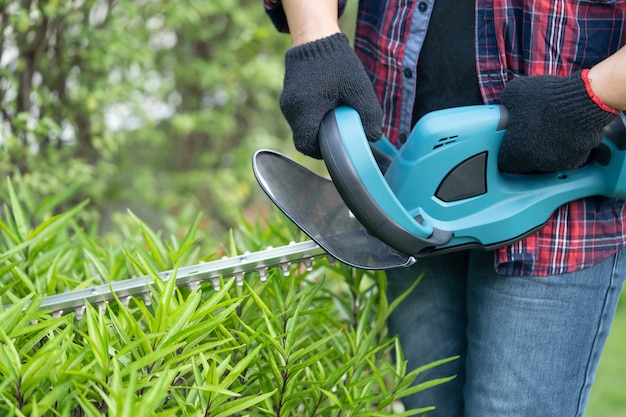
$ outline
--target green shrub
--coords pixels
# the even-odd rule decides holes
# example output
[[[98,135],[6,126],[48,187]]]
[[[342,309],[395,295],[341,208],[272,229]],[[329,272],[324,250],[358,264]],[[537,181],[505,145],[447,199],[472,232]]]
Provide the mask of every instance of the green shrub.
[[[416,415],[428,409],[398,411],[399,398],[445,380],[432,381],[415,387],[410,385],[420,370],[408,374],[397,339],[387,337],[385,320],[395,305],[385,298],[385,275],[353,269],[318,257],[309,271],[301,265],[292,265],[288,277],[280,270],[271,270],[265,282],[250,273],[239,287],[234,279],[225,279],[217,292],[210,284],[193,288],[175,288],[175,279],[162,280],[155,273],[220,256],[210,252],[211,241],[201,239],[199,216],[183,236],[165,239],[131,214],[120,223],[120,241],[116,244],[106,244],[84,214],[86,202],[59,214],[52,214],[64,198],[38,200],[18,176],[15,189],[9,181],[2,197],[6,201],[0,221],[0,285],[4,307],[0,312],[0,414],[12,416],[154,416],[169,415],[210,416],[353,416]],[[42,296],[128,278],[134,275],[151,275],[155,285],[145,297],[99,305],[87,305],[79,321],[74,311],[59,315],[40,310]],[[301,238],[293,226],[278,220],[267,227],[248,224],[231,236],[226,255]]]

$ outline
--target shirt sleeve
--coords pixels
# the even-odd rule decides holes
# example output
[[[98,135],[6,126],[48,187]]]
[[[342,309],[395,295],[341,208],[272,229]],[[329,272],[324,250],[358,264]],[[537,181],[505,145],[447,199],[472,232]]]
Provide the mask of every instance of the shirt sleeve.
[[[288,33],[289,31],[287,20],[280,0],[263,0],[264,4],[265,10],[273,24],[279,32]]]
[[[289,29],[287,19],[283,8],[280,0],[263,0],[265,10],[273,24],[279,32],[289,33]],[[340,17],[342,15],[348,0],[338,0],[338,11]]]

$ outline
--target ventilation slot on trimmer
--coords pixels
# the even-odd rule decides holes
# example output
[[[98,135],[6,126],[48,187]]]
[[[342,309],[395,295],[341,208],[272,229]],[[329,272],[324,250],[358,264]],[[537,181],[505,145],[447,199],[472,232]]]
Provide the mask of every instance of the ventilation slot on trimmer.
[[[445,145],[448,145],[455,142],[458,137],[458,135],[454,135],[454,136],[445,137],[438,140],[438,142],[433,148],[433,150],[437,149]]]

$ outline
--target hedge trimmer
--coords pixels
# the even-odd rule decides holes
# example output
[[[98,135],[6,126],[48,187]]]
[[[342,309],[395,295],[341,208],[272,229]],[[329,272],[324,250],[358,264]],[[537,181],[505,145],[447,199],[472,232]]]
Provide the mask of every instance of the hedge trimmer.
[[[626,117],[622,114],[605,129],[605,138],[584,166],[574,170],[553,173],[517,175],[500,172],[497,167],[497,151],[506,131],[507,111],[501,106],[482,105],[456,108],[432,112],[421,119],[402,148],[398,150],[385,139],[372,144],[367,141],[358,113],[349,107],[340,107],[329,113],[321,125],[319,137],[321,151],[331,179],[319,176],[284,155],[268,150],[257,151],[253,159],[254,173],[261,187],[278,208],[313,240],[177,269],[175,276],[177,286],[194,286],[209,281],[218,289],[221,277],[233,277],[242,284],[244,275],[254,272],[265,278],[269,269],[279,268],[287,274],[292,263],[303,263],[309,268],[313,258],[325,255],[357,268],[377,270],[409,266],[424,256],[470,248],[493,249],[519,240],[541,227],[558,207],[572,200],[597,195],[626,198]],[[153,280],[145,276],[43,298],[41,308],[57,314],[72,310],[80,317],[86,303],[103,304],[116,298],[126,303],[132,297],[147,296]],[[157,275],[164,280],[170,279],[174,271],[165,271]]]

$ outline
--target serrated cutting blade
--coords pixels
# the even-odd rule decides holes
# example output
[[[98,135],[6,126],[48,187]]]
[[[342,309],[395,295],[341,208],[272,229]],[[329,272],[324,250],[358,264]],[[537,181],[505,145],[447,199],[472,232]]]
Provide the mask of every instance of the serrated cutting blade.
[[[176,272],[175,278],[177,288],[187,286],[193,289],[206,282],[211,282],[215,290],[220,290],[220,278],[235,277],[237,285],[243,285],[243,277],[250,273],[258,273],[262,281],[267,279],[268,270],[278,268],[287,276],[290,272],[290,265],[297,263],[303,263],[308,269],[313,259],[322,256],[327,256],[332,261],[328,254],[312,240],[287,245],[244,254],[213,261],[180,268]],[[150,302],[149,292],[154,283],[152,278],[148,275],[59,294],[46,296],[41,302],[40,309],[49,311],[56,317],[68,312],[76,312],[76,319],[81,319],[87,303],[105,308],[107,302],[114,301],[116,297],[126,306],[130,301],[131,297],[141,297],[148,306]],[[173,276],[175,270],[169,270],[156,274],[165,282]]]

